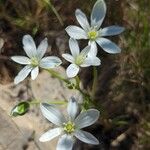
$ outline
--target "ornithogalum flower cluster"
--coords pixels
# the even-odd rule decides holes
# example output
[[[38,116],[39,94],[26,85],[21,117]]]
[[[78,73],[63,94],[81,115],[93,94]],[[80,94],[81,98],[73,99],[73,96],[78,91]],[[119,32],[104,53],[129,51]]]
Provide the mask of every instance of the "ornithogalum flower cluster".
[[[75,13],[76,18],[82,28],[79,27],[74,25],[71,25],[66,28],[66,31],[71,38],[78,39],[88,39],[89,41],[89,46],[90,44],[92,48],[91,49],[90,55],[97,55],[97,47],[96,43],[105,51],[109,53],[115,54],[116,53],[120,53],[121,49],[114,43],[104,37],[118,35],[124,31],[124,28],[115,25],[104,28],[101,28],[101,26],[105,17],[106,13],[106,5],[104,1],[105,0],[97,0],[97,1],[94,6],[91,14],[91,18],[90,19],[91,23],[89,23],[87,18],[85,14],[79,9],[76,10]]]
[[[80,113],[78,104],[75,98],[73,97],[71,97],[70,101],[68,102],[67,113],[68,111],[68,116],[65,118],[63,114],[53,105],[51,105],[44,103],[41,104],[41,109],[42,113],[50,122],[54,123],[57,127],[53,129],[49,130],[40,137],[40,141],[43,142],[49,141],[58,136],[61,135],[61,136],[58,141],[57,148],[55,149],[60,150],[72,150],[73,145],[75,140],[74,137],[86,143],[95,145],[99,144],[99,142],[93,135],[88,132],[81,130],[84,128],[93,124],[98,120],[99,116],[99,111],[95,109],[90,109]]]
[[[27,55],[28,56],[12,56],[11,59],[16,62],[23,65],[26,65],[18,74],[15,78],[14,81],[15,84],[17,84],[25,79],[29,74],[31,71],[31,76],[32,80],[36,79],[39,73],[39,67],[46,69],[53,68],[54,68],[60,65],[62,62],[58,57],[54,56],[43,57],[46,52],[48,45],[47,38],[44,39],[36,49],[36,46],[33,40],[33,38],[29,35],[25,35],[23,38],[23,46],[25,51]]]
[[[66,71],[67,75],[67,76],[71,78],[76,76],[78,74],[80,67],[98,66],[101,64],[99,63],[101,63],[99,58],[93,55],[92,56],[88,55],[89,51],[91,50],[91,46],[87,46],[80,52],[79,46],[76,40],[71,38],[69,41],[69,46],[71,51],[71,55],[69,54],[63,54],[62,57],[71,63],[68,67]]]
[[[65,78],[58,73],[51,69],[57,67],[62,64],[62,60],[55,56],[44,56],[48,47],[48,42],[47,38],[41,41],[41,42],[37,48],[32,37],[28,35],[23,36],[23,47],[25,52],[27,56],[12,56],[11,59],[16,62],[20,64],[25,66],[18,74],[14,79],[14,83],[17,84],[24,80],[31,72],[31,78],[32,80],[36,79],[39,73],[39,68],[47,70],[50,73],[55,77],[69,84],[68,88],[73,89],[73,88],[79,91],[83,98],[81,103],[83,110],[81,110],[77,101],[75,97],[71,97],[68,103],[67,110],[68,116],[66,117],[62,114],[60,110],[54,105],[49,104],[45,103],[41,103],[40,106],[43,116],[51,122],[56,125],[56,128],[50,130],[45,133],[41,136],[39,140],[43,142],[49,141],[58,136],[60,136],[57,146],[57,150],[72,150],[75,139],[79,139],[81,141],[86,143],[96,145],[100,142],[91,134],[83,130],[82,129],[93,124],[98,120],[99,116],[99,111],[95,109],[86,109],[89,108],[94,107],[94,93],[97,75],[94,67],[93,75],[94,77],[93,85],[90,93],[80,87],[80,81],[79,76],[77,76],[80,72],[82,67],[98,66],[101,65],[101,60],[97,56],[98,50],[97,43],[105,52],[113,54],[120,53],[121,49],[113,42],[106,38],[108,36],[112,36],[117,35],[123,32],[125,28],[115,25],[103,28],[101,26],[106,15],[106,5],[104,0],[97,0],[93,8],[90,19],[90,24],[88,19],[84,13],[78,8],[75,12],[75,16],[81,27],[71,25],[66,28],[66,31],[70,37],[69,42],[69,46],[71,54],[69,53],[62,54],[62,57],[70,63],[66,70],[67,78]],[[14,107],[11,114],[15,115],[13,116],[23,115],[29,110],[30,106],[30,102],[23,102]],[[88,40],[87,44],[84,48],[80,50],[79,45],[77,40],[81,40],[82,39]],[[74,78],[76,83],[74,83],[69,79]]]

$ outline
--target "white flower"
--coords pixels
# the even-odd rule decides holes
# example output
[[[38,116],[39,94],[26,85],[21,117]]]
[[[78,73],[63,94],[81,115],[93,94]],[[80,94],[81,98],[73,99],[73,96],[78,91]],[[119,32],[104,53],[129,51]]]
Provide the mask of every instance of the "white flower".
[[[39,71],[39,67],[46,69],[53,68],[58,66],[63,62],[57,57],[53,56],[43,57],[48,47],[48,44],[47,39],[46,37],[43,41],[42,40],[40,44],[36,49],[36,46],[34,42],[32,37],[29,35],[25,35],[23,38],[23,47],[28,57],[24,56],[12,56],[11,59],[16,62],[23,65],[26,65],[18,74],[15,78],[14,81],[15,84],[17,84],[25,79],[29,74],[31,71],[31,79],[34,80],[38,75]]]
[[[91,46],[88,46],[86,47],[80,52],[79,46],[76,40],[74,39],[70,39],[69,41],[69,45],[71,52],[72,55],[68,54],[69,53],[63,54],[62,53],[62,57],[71,63],[68,67],[66,71],[68,77],[70,78],[74,77],[78,74],[80,67],[97,66],[101,64],[101,62],[99,58],[94,55],[88,55],[91,48]]]
[[[86,111],[82,112],[79,113],[79,110],[77,102],[74,98],[72,96],[68,104],[67,110],[68,114],[68,118],[66,119],[63,115],[54,105],[50,105],[45,103],[42,103],[40,107],[43,114],[48,120],[58,126],[56,128],[49,130],[41,136],[39,140],[42,142],[44,142],[49,141],[58,136],[61,135],[61,136],[58,141],[57,148],[55,149],[60,150],[72,150],[72,149],[74,142],[74,136],[83,142],[90,144],[96,145],[99,144],[99,141],[91,134],[85,131],[81,130],[83,128],[89,126],[93,124],[98,120],[99,116],[99,111],[95,109],[90,109]]]
[[[108,36],[110,36],[117,35],[124,31],[124,28],[115,25],[104,28],[103,29],[101,28],[100,27],[105,17],[106,13],[106,5],[104,1],[105,0],[97,0],[97,1],[94,6],[91,15],[91,24],[89,24],[88,20],[85,14],[79,9],[76,10],[75,15],[77,20],[81,26],[82,28],[72,25],[67,27],[66,30],[66,31],[71,38],[78,39],[89,39],[89,43],[92,47],[92,48],[89,55],[92,54],[97,55],[97,47],[96,43],[105,51],[113,54],[122,52],[121,51],[121,50],[116,44],[105,38],[103,37]]]

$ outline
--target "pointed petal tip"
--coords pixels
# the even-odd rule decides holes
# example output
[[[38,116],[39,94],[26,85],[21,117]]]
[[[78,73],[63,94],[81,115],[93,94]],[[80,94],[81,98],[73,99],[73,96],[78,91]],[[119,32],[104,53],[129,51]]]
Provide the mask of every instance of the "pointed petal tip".
[[[57,137],[58,136],[62,133],[62,129],[58,127],[58,128],[51,129],[44,133],[44,135],[43,133],[39,139],[40,142],[45,142],[50,141]]]
[[[75,39],[88,39],[86,32],[80,27],[79,27],[75,25],[71,25],[67,27],[66,26],[65,30],[69,36]]]
[[[32,36],[29,34],[27,34],[23,36],[23,38],[27,38]]]
[[[98,139],[90,133],[82,130],[76,130],[75,135],[75,137],[79,139],[81,141],[85,143],[94,145],[98,145],[99,143]]]
[[[15,77],[14,82],[15,86],[16,85],[20,83]]]
[[[75,11],[75,13],[78,13],[80,10],[78,7]]]
[[[67,108],[67,111],[69,116],[73,121],[75,119],[79,111],[79,107],[77,102],[75,98],[75,97],[72,96],[69,100]]]

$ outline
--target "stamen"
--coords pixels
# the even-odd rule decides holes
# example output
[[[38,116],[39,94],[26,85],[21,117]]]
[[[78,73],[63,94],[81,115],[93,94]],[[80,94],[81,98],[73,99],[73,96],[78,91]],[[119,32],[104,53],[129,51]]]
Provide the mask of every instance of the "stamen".
[[[39,62],[37,58],[36,57],[32,57],[31,60],[31,65],[34,66],[38,66],[39,64]]]
[[[94,40],[96,39],[98,35],[97,31],[93,30],[91,31],[89,31],[88,34],[89,39]]]
[[[66,122],[68,123],[64,123],[64,128],[63,128],[66,133],[70,134],[74,132],[75,128],[74,122],[73,124],[71,121]]]

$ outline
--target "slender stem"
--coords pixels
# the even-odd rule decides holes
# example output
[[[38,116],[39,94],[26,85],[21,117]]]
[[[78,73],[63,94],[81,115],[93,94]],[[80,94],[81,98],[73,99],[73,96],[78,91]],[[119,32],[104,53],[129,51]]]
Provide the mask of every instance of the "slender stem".
[[[76,87],[80,89],[80,80],[79,76],[77,76],[75,77],[76,83]]]
[[[96,67],[94,65],[93,70],[93,79],[94,77],[93,82],[92,91],[91,95],[93,99],[95,97],[95,95],[97,84],[98,73]]]
[[[51,69],[47,69],[48,72],[53,76],[59,79],[60,80],[64,81],[66,83],[70,83],[70,81],[61,76],[59,73]]]
[[[75,77],[76,83],[75,89],[79,91],[82,95],[85,101],[92,102],[90,95],[82,90],[80,87],[80,78],[77,76]],[[56,78],[57,78],[62,81],[68,84],[69,84],[72,82],[68,80],[63,77],[57,72],[53,70],[49,69],[46,70],[50,73],[50,74]]]
[[[49,104],[62,105],[66,104],[67,102],[63,100],[59,100],[57,101],[58,100],[55,101],[45,102]],[[34,105],[38,104],[37,105],[41,103],[42,102],[38,100],[34,100],[30,102],[27,102],[31,105],[32,105],[36,104]]]
[[[51,2],[51,0],[49,0],[49,4],[48,2],[50,8],[51,8],[54,13],[58,19],[61,25],[63,26],[64,25],[63,21],[60,16],[59,14]]]
[[[87,96],[89,95],[85,93],[85,91],[84,93],[80,87],[80,80],[79,76],[77,76],[75,77],[76,83],[76,90],[78,90],[83,96]]]

